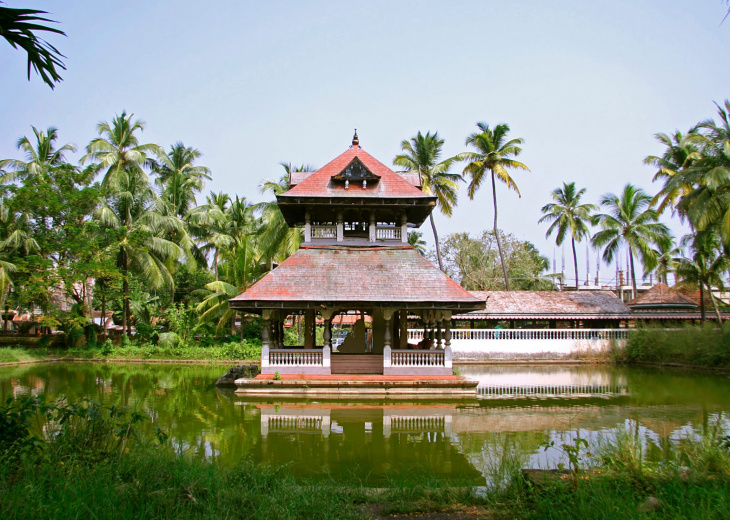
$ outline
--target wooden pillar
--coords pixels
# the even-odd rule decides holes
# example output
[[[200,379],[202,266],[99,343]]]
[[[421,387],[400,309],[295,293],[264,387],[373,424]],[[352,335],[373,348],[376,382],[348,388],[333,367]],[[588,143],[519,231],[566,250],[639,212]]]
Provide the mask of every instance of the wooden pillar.
[[[445,327],[444,336],[444,364],[445,368],[453,368],[453,355],[451,345],[451,311],[445,311],[444,314]]]
[[[370,213],[369,226],[369,242],[375,242],[376,240],[376,223],[374,211]]]
[[[388,373],[392,364],[391,360],[392,356],[392,352],[391,343],[392,339],[391,334],[392,320],[394,309],[383,309],[384,327],[383,365],[383,370],[384,374]]]
[[[442,328],[443,316],[441,312],[438,312],[436,318],[436,344],[435,349],[442,349]]]
[[[315,314],[313,310],[310,309],[305,311],[304,320],[305,318],[304,333],[304,345],[305,349],[313,349],[315,342],[315,337],[314,332],[316,328],[315,325]]]
[[[262,356],[261,361],[262,373],[264,372],[264,368],[269,368],[269,352],[270,348],[269,339],[270,315],[270,311],[265,309],[262,313],[263,322],[262,331]]]
[[[397,347],[400,345],[400,321],[399,317],[400,313],[399,311],[395,311],[393,315],[392,325],[393,331],[393,345]]]
[[[305,232],[304,236],[305,240],[305,243],[311,242],[311,217],[309,209],[305,210]]]
[[[408,325],[407,321],[408,315],[408,311],[404,309],[399,313],[400,323],[400,348],[403,349],[407,348],[408,344]]]
[[[324,340],[324,344],[323,348],[327,349],[331,349],[332,345],[331,343],[332,333],[331,325],[332,323],[332,314],[326,315],[323,314],[324,320],[324,332],[323,336]]]
[[[280,348],[285,348],[285,334],[284,319],[280,319],[278,323],[279,327]]]
[[[408,243],[407,217],[405,212],[401,212],[401,239],[402,243]]]
[[[337,213],[336,230],[336,242],[343,242],[344,238],[344,230],[343,215],[341,211]]]

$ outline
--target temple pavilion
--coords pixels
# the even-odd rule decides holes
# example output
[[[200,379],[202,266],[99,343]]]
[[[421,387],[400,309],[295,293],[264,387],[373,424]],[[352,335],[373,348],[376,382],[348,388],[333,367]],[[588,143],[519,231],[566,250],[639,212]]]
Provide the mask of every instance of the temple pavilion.
[[[474,297],[423,257],[408,243],[408,230],[422,225],[436,206],[436,197],[422,192],[419,175],[395,172],[362,149],[356,132],[352,144],[346,151],[315,172],[290,172],[290,190],[277,196],[277,203],[289,227],[304,227],[304,243],[299,250],[243,293],[229,301],[230,308],[261,315],[263,319],[261,372],[265,374],[334,374],[451,375],[451,316],[485,308],[484,302]],[[342,312],[370,318],[367,329],[364,319],[359,319],[336,353],[332,351],[332,321]],[[298,347],[284,346],[284,322],[288,315],[304,315],[304,344]],[[425,327],[424,339],[418,345],[407,342],[407,316],[418,316]],[[324,320],[323,345],[316,344],[315,320],[319,317]]]

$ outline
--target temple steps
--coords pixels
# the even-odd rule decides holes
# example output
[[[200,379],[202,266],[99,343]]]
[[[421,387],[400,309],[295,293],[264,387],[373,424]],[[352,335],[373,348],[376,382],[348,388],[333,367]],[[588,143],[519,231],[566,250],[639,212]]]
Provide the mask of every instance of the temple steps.
[[[383,354],[333,354],[331,358],[331,368],[332,374],[366,374],[383,375]]]

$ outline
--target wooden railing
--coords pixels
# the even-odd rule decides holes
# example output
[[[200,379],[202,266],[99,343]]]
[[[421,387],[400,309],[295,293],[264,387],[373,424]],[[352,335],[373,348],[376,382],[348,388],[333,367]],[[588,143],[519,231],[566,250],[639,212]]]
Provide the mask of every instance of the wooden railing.
[[[408,350],[392,350],[391,355],[391,367],[444,367],[445,363],[444,350],[428,350],[424,351]]]
[[[625,329],[451,329],[452,340],[612,340],[624,340],[628,338],[629,330]],[[423,339],[423,329],[408,329],[408,339],[419,341]]]
[[[387,227],[384,226],[376,228],[376,240],[401,240],[402,236],[401,231],[401,227]]]
[[[321,350],[282,349],[269,350],[269,366],[274,367],[300,367],[323,366],[323,354]]]
[[[311,237],[316,239],[323,238],[337,238],[337,227],[334,225],[311,225]]]

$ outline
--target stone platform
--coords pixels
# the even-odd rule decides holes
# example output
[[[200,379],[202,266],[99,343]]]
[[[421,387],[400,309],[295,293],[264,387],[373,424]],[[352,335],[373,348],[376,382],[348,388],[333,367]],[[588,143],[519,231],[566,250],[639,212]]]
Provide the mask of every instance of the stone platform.
[[[389,397],[430,398],[475,397],[478,382],[461,377],[453,376],[415,376],[401,375],[395,376],[373,375],[301,375],[281,375],[279,380],[275,380],[273,375],[260,375],[252,379],[239,379],[235,381],[237,394],[242,395],[283,396],[311,396],[332,395],[340,397],[355,398]]]

